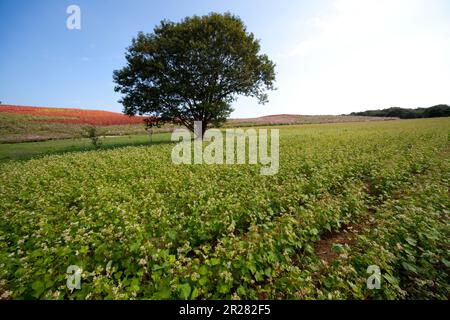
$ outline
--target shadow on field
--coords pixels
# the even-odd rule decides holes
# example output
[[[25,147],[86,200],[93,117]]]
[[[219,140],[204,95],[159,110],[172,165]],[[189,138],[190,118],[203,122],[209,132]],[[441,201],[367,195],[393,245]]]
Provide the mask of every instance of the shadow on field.
[[[162,133],[153,135],[151,141],[148,135],[127,136],[113,137],[108,137],[101,139],[101,145],[97,147],[93,146],[89,139],[77,139],[51,140],[39,142],[31,142],[4,144],[0,144],[0,163],[12,161],[21,161],[55,154],[62,154],[70,152],[80,152],[96,150],[109,150],[133,146],[150,146],[174,143],[170,139],[170,133]]]

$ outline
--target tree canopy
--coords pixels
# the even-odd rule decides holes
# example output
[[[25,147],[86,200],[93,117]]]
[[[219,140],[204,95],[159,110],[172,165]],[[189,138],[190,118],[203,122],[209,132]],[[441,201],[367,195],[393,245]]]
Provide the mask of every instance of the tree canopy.
[[[208,15],[188,17],[178,23],[163,21],[149,34],[140,33],[133,40],[126,54],[127,64],[124,68],[114,71],[115,91],[123,94],[121,101],[124,107],[124,113],[131,115],[151,115],[160,122],[165,121],[180,122],[193,132],[194,121],[201,121],[204,132],[208,124],[219,125],[224,122],[233,110],[231,104],[239,95],[255,97],[262,103],[267,102],[267,91],[272,90],[275,79],[274,63],[264,54],[260,54],[260,44],[253,34],[248,32],[242,20],[238,17],[229,13],[224,14],[212,13]]]

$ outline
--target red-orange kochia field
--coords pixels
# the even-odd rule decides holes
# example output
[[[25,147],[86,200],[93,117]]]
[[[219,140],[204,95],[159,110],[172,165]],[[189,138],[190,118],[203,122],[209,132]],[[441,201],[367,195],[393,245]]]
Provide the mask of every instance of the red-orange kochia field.
[[[114,125],[143,124],[144,117],[136,116],[131,117],[126,115],[114,112],[97,110],[89,110],[70,108],[37,107],[11,105],[0,105],[0,112],[37,116],[44,116],[50,118],[40,119],[35,119],[34,121],[65,123],[76,124],[86,124],[103,126]]]

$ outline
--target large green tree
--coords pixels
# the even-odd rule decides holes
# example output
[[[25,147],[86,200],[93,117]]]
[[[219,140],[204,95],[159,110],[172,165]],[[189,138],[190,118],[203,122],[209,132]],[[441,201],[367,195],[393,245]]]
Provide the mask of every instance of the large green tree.
[[[124,112],[129,115],[150,115],[159,121],[169,121],[181,123],[193,132],[194,121],[201,121],[203,126],[203,134],[208,124],[219,125],[224,122],[233,110],[230,104],[240,95],[255,97],[263,104],[267,101],[267,90],[272,90],[275,78],[274,63],[264,54],[260,54],[260,44],[253,34],[248,32],[242,20],[238,17],[229,13],[223,14],[212,13],[205,16],[195,16],[186,18],[178,23],[164,21],[150,34],[139,33],[126,53],[127,64],[124,68],[114,71],[115,91],[123,94],[121,101],[124,107]]]

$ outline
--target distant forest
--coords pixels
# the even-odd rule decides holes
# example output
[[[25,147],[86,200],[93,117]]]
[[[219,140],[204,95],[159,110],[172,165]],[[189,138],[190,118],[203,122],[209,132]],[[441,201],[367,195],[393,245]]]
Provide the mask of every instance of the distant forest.
[[[427,108],[405,109],[407,108],[394,107],[385,109],[377,110],[371,110],[360,112],[354,112],[349,115],[356,116],[361,116],[384,117],[397,117],[402,119],[425,118],[442,117],[446,117],[450,116],[450,106],[442,104]]]

